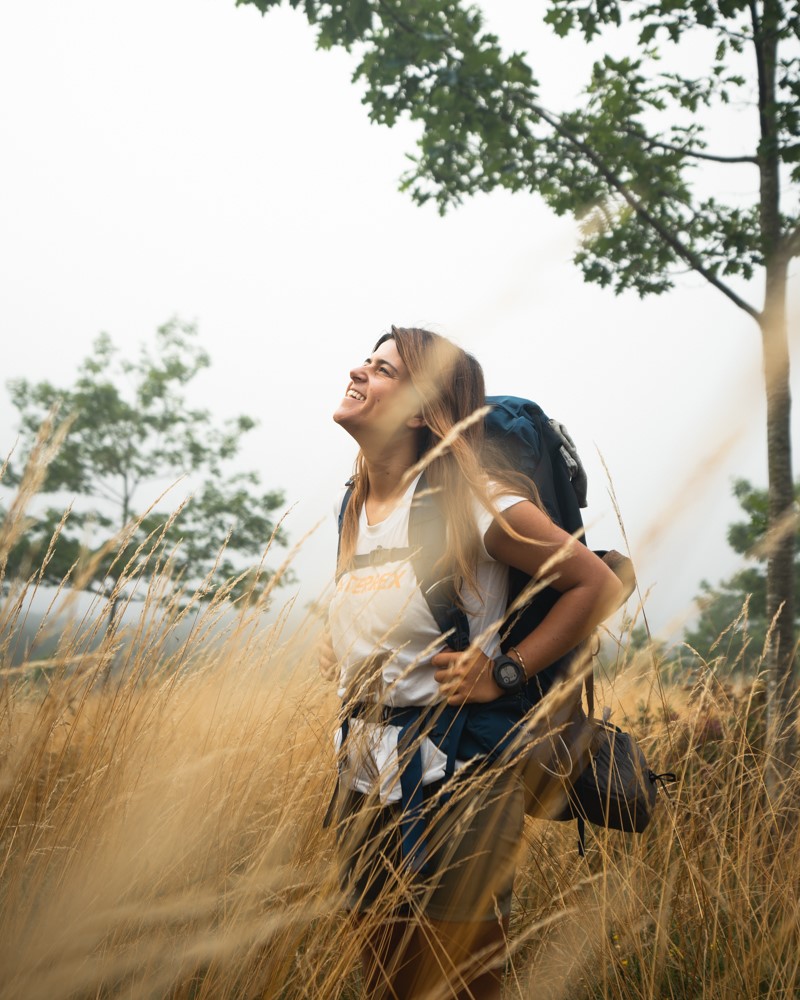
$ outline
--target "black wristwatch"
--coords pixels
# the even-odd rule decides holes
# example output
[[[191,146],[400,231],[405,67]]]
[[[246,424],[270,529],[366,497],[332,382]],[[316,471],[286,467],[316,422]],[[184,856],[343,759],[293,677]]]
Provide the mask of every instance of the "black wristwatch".
[[[522,689],[527,679],[525,672],[520,664],[514,659],[502,653],[494,659],[492,669],[492,676],[495,682],[504,693],[517,693]]]

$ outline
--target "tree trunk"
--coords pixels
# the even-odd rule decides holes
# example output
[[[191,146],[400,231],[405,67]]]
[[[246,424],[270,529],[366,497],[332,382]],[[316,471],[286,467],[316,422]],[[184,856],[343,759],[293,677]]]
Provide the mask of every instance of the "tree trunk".
[[[786,764],[791,762],[795,750],[793,701],[795,690],[794,665],[794,508],[790,418],[791,404],[789,377],[790,366],[786,312],[787,261],[773,259],[768,266],[765,305],[761,323],[767,404],[767,427],[770,536],[767,567],[767,619],[776,621],[773,638],[767,659],[768,683],[768,738],[776,758]]]
[[[779,0],[763,0],[760,9],[757,0],[750,0],[758,79],[760,137],[758,155],[760,182],[760,228],[766,275],[765,301],[760,320],[763,347],[767,413],[769,524],[770,538],[767,567],[767,616],[775,625],[767,660],[768,696],[767,703],[768,747],[776,763],[790,764],[794,755],[794,716],[789,712],[794,693],[793,674],[794,648],[794,567],[793,484],[790,423],[791,403],[789,380],[790,363],[787,330],[786,291],[789,260],[780,209],[780,165],[778,107],[776,92],[776,78],[782,9]],[[774,774],[768,777],[768,785],[775,789]]]

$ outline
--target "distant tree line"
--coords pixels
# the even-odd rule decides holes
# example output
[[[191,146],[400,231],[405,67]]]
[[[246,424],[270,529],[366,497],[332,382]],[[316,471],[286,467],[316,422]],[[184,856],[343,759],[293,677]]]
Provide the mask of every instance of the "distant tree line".
[[[191,406],[186,388],[210,363],[209,355],[198,345],[196,325],[174,318],[157,329],[154,347],[141,346],[135,358],[125,357],[106,333],[96,338],[91,354],[80,363],[75,381],[69,387],[17,378],[7,382],[11,400],[19,415],[19,439],[1,485],[25,489],[26,460],[35,450],[44,425],[66,421],[69,427],[60,447],[51,457],[37,492],[50,501],[43,510],[30,503],[24,530],[16,533],[12,547],[0,553],[0,578],[36,577],[44,583],[59,584],[65,579],[117,601],[123,597],[119,581],[127,580],[126,595],[137,581],[163,572],[193,595],[209,599],[224,582],[231,598],[257,599],[272,575],[262,562],[268,544],[286,545],[285,533],[275,525],[274,513],[285,501],[280,490],[263,490],[259,473],[235,468],[243,437],[257,425],[252,417],[240,415],[220,423],[205,406]],[[0,532],[11,510],[0,506]],[[182,492],[168,489],[183,476]]]

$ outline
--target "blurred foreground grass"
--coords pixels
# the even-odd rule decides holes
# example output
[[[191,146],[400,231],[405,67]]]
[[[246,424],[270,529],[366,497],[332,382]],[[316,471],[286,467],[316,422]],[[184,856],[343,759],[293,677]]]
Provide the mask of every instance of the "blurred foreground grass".
[[[153,580],[134,640],[124,642],[103,611],[64,634],[46,672],[36,660],[11,668],[9,642],[0,645],[0,995],[1,1000],[58,1000],[62,998],[353,998],[361,996],[357,934],[343,912],[335,875],[332,836],[322,823],[336,772],[331,738],[337,707],[333,688],[320,680],[309,642],[313,619],[288,640],[278,625],[261,628],[259,605],[225,618],[222,603],[194,607],[198,617],[187,638],[176,639],[187,609],[171,598],[167,559],[164,577]],[[677,771],[679,780],[642,837],[592,829],[587,859],[577,856],[574,826],[526,820],[508,950],[505,995],[510,998],[786,998],[800,996],[800,838],[790,820],[797,815],[800,784],[796,770],[776,798],[768,799],[763,779],[766,762],[759,686],[724,686],[710,670],[683,687],[661,685],[656,650],[628,654],[623,641],[597,699],[614,707],[613,720],[637,732],[654,769]],[[0,636],[11,634],[37,577],[7,591],[0,613]],[[22,518],[5,523],[6,533],[22,529]]]
[[[358,943],[341,909],[334,873],[331,836],[321,825],[335,770],[330,738],[336,709],[334,693],[318,680],[314,665],[276,630],[253,641],[244,621],[204,658],[193,650],[191,670],[151,662],[146,652],[101,684],[105,657],[113,655],[114,641],[34,684],[22,672],[6,679],[0,709],[0,997],[30,1000],[75,997],[358,997]],[[677,770],[680,782],[643,837],[593,831],[588,859],[578,859],[573,826],[528,822],[516,889],[506,991],[508,997],[789,997],[798,995],[800,844],[796,834],[777,842],[769,810],[790,808],[797,798],[797,778],[770,807],[763,788],[760,710],[743,689],[738,694],[705,677],[690,690],[668,690],[669,720],[659,704],[644,710],[647,679],[628,675],[619,686],[627,689],[614,717],[630,716],[655,767]]]

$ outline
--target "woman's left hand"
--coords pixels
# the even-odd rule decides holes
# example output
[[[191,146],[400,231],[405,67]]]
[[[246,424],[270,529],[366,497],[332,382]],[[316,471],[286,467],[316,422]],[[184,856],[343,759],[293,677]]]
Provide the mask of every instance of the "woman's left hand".
[[[485,703],[496,699],[503,693],[492,678],[491,669],[492,661],[479,649],[469,649],[462,653],[446,650],[432,657],[432,665],[436,668],[434,676],[449,704],[454,705],[469,703]]]

